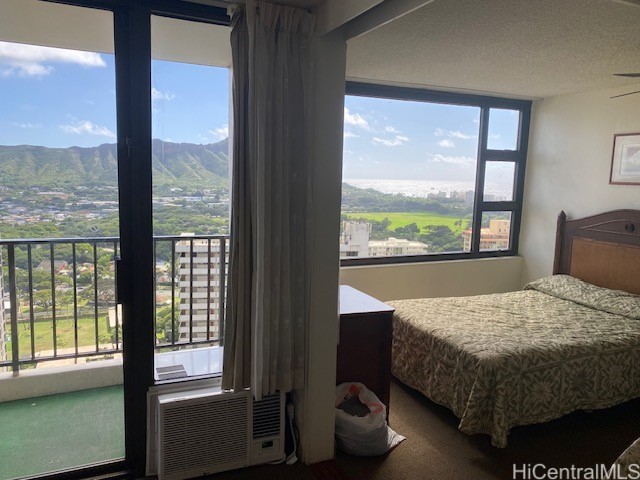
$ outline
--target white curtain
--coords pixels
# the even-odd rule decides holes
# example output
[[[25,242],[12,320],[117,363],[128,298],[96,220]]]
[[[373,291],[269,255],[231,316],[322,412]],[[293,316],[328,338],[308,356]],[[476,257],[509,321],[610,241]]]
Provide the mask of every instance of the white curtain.
[[[262,1],[248,0],[244,9],[236,13],[232,20],[233,90],[233,144],[230,278],[224,340],[223,388],[238,390],[249,386],[257,398],[277,390],[286,392],[304,386],[306,331],[309,307],[309,256],[313,245],[309,235],[310,213],[310,139],[311,125],[308,105],[312,99],[313,59],[312,38],[315,16],[305,10],[277,5]]]

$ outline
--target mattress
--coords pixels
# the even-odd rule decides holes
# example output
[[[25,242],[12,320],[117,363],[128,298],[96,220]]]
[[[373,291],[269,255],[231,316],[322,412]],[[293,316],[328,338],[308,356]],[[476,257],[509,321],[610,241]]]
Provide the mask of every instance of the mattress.
[[[577,410],[606,408],[640,396],[640,296],[597,287],[566,275],[555,275],[528,284],[523,291],[479,296],[402,300],[386,302],[395,308],[393,328],[392,373],[401,381],[422,393],[435,402],[448,407],[460,418],[459,430],[468,434],[487,433],[495,447],[506,447],[509,430],[515,426],[545,422]]]

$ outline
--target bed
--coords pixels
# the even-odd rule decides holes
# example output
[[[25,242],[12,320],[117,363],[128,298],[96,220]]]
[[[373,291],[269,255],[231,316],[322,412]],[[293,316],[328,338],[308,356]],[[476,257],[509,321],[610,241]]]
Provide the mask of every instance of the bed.
[[[553,276],[530,283],[522,291],[481,296],[402,300],[387,302],[395,308],[393,330],[392,372],[399,380],[422,393],[435,402],[450,408],[460,419],[459,429],[466,434],[487,433],[495,447],[506,447],[509,429],[515,426],[546,422],[577,410],[592,410],[606,408],[640,396],[640,210],[619,210],[577,220],[567,220],[563,211],[558,218]]]
[[[618,478],[622,479],[627,478],[640,478],[640,438],[626,449],[616,461],[613,466],[616,470],[616,476],[610,478]]]

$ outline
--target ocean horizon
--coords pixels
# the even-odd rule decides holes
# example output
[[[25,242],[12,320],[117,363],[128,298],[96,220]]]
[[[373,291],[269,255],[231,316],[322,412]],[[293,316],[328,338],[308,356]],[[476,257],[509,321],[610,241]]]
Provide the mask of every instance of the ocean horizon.
[[[410,197],[417,197],[426,198],[430,194],[437,194],[444,191],[448,198],[452,192],[465,192],[475,190],[475,182],[457,181],[421,180],[369,179],[343,179],[343,182],[357,188],[368,189],[373,189],[385,194],[403,194]],[[488,185],[485,190],[489,194],[499,198],[508,198],[511,194],[511,188],[500,186],[490,186]]]

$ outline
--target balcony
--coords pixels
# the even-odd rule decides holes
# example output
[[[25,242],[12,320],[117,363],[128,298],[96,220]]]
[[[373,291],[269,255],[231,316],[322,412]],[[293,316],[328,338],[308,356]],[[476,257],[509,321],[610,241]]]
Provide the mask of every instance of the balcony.
[[[0,480],[6,480],[122,458],[124,454],[123,390],[122,383],[122,314],[116,299],[118,238],[0,240],[0,423],[5,433],[0,440]],[[220,295],[226,284],[228,236],[163,236],[154,238],[155,276],[155,314],[152,320],[155,333],[155,380],[159,381],[215,375],[221,373],[224,300]],[[198,289],[189,268],[197,263]],[[70,451],[68,445],[84,446]]]

